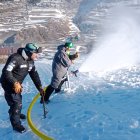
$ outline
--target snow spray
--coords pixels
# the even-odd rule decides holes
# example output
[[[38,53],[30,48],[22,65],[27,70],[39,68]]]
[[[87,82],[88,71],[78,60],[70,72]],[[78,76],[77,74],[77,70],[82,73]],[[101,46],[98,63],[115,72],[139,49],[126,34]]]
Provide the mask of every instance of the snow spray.
[[[90,53],[85,61],[82,65],[79,70],[81,72],[92,72],[90,71],[100,72],[111,71],[115,69],[119,69],[123,67],[131,66],[139,64],[140,60],[140,21],[139,16],[140,18],[140,13],[137,13],[136,9],[134,9],[126,7],[117,7],[110,10],[108,11],[110,12],[109,17],[107,17],[103,25],[102,26],[102,31],[101,29],[102,34],[99,40],[94,47],[95,49]]]

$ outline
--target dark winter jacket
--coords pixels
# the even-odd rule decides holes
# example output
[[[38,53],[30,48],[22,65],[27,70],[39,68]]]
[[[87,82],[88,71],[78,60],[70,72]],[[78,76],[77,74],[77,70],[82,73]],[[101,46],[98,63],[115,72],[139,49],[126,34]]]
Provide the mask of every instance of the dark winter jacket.
[[[13,84],[16,82],[20,82],[22,85],[22,83],[24,79],[27,76],[28,72],[37,89],[40,90],[41,85],[42,87],[41,83],[38,73],[36,70],[34,63],[34,61],[33,60],[29,60],[29,58],[27,57],[25,52],[23,48],[19,48],[17,52],[17,53],[11,55],[8,59],[2,71],[1,80],[2,87],[3,87],[5,91],[9,91],[13,89]]]
[[[69,57],[66,53],[66,49],[64,45],[60,45],[59,47],[58,45],[58,50],[55,55],[53,60],[52,67],[52,71],[53,75],[51,83],[51,85],[53,88],[57,88],[61,81],[63,77],[63,75],[64,77],[68,69],[72,63],[70,59],[69,58]]]

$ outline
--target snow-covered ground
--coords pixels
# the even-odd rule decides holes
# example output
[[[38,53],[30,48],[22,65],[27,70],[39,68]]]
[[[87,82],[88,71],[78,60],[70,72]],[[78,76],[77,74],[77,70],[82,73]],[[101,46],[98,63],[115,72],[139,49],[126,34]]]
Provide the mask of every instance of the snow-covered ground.
[[[38,100],[33,108],[31,116],[34,123],[38,129],[48,135],[57,140],[63,140],[61,139],[70,140],[121,140],[119,139],[128,140],[140,140],[140,101],[139,103],[140,97],[139,91],[140,89],[140,71],[139,67],[133,67],[131,68],[121,69],[110,73],[106,73],[106,75],[100,76],[88,72],[84,73],[79,73],[78,77],[70,76],[70,80],[71,88],[70,92],[62,92],[59,94],[53,94],[51,97],[51,102],[47,106],[48,112],[46,120],[43,117],[43,107]],[[0,86],[0,137],[4,140],[22,140],[26,138],[35,140],[39,139],[36,135],[35,136],[28,126],[27,121],[23,121],[23,125],[24,125],[28,128],[27,132],[23,134],[19,134],[13,131],[10,123],[7,111],[8,107],[4,99],[3,92]],[[28,76],[23,83],[24,90],[23,93],[23,113],[27,113],[27,108],[37,92],[32,82]],[[48,85],[51,77],[51,60],[44,60],[36,62],[36,65],[40,75],[43,85],[44,86]],[[85,58],[85,56],[81,56],[81,57],[71,68],[72,71],[80,67],[81,64]],[[2,69],[3,65],[1,65],[0,69]]]

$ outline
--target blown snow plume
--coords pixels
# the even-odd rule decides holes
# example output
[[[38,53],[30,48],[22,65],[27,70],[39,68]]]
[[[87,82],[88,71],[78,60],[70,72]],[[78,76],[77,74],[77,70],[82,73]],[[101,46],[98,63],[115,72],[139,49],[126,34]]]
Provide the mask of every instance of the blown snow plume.
[[[139,40],[140,34],[140,20],[139,18],[140,14],[135,10],[131,8],[125,7],[117,7],[115,8],[110,10],[108,15],[110,16],[106,18],[102,28],[102,34],[99,40],[94,47],[94,48],[90,54],[87,59],[82,65],[79,70],[79,71],[84,72],[88,72],[93,71],[100,72],[111,71],[115,69],[118,69],[129,66],[133,66],[139,64],[140,60],[140,38]]]

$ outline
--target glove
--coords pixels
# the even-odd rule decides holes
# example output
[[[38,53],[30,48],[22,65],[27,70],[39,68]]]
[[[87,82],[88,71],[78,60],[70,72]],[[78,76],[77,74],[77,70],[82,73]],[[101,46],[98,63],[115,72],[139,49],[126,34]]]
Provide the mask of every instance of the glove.
[[[79,57],[79,53],[77,51],[73,56],[72,60],[74,60]]]
[[[79,53],[77,52],[74,54],[69,56],[70,60],[72,61],[79,57]]]
[[[41,96],[44,96],[45,94],[44,88],[43,90],[41,87],[39,91]]]
[[[15,82],[13,88],[15,92],[15,93],[20,94],[22,91],[22,86],[19,82]]]
[[[79,53],[77,51],[75,54],[75,59],[79,57]]]

